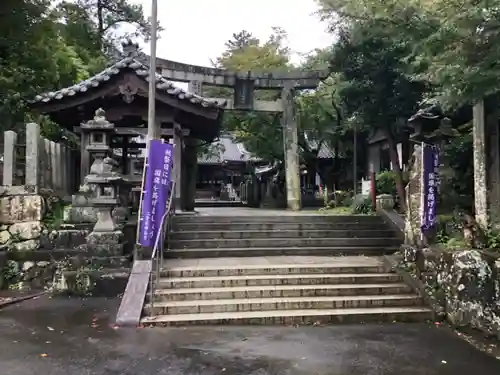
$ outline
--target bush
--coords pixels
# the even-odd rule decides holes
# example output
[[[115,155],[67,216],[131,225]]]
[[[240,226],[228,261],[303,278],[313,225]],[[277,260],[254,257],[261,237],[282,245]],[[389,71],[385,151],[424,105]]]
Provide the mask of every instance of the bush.
[[[392,171],[385,171],[380,173],[376,177],[376,191],[377,195],[384,194],[389,194],[393,196],[397,196],[396,183],[396,173]]]
[[[349,192],[340,190],[336,190],[334,194],[335,200],[337,206],[344,206],[346,205],[342,203],[350,196]],[[349,206],[348,204],[347,206]]]
[[[356,195],[353,199],[352,206],[352,210],[353,214],[368,214],[372,212],[372,202],[371,198],[360,194],[361,195]]]

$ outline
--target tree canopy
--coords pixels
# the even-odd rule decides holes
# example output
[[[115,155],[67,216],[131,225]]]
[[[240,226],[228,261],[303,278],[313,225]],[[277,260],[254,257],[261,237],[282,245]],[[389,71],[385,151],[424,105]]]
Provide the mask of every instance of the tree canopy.
[[[103,68],[112,56],[121,39],[127,35],[118,36],[112,31],[121,23],[129,23],[137,26],[135,35],[145,38],[149,37],[149,27],[146,21],[141,7],[124,0],[88,0],[64,1],[58,4],[49,0],[4,0],[0,6],[0,113],[3,129],[11,129],[22,123],[32,115],[27,109],[25,101],[38,93],[65,87],[83,79]]]

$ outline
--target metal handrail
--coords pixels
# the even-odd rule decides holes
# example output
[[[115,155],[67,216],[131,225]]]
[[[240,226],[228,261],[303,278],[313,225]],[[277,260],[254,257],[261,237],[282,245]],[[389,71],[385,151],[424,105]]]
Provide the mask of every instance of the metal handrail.
[[[165,237],[168,233],[170,228],[171,218],[175,210],[175,201],[173,197],[175,193],[175,180],[171,185],[169,199],[167,203],[167,208],[166,212],[163,216],[160,223],[160,231],[155,241],[151,257],[152,264],[156,259],[156,267],[155,278],[156,284],[160,278],[160,273],[163,265],[164,255]],[[153,278],[153,268],[150,274],[150,302],[152,309],[154,306],[154,294],[155,284]]]

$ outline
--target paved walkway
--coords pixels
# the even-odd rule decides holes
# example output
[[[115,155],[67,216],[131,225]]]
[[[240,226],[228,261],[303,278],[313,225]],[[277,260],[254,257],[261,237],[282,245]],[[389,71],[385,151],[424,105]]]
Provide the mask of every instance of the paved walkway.
[[[500,362],[476,350],[447,331],[430,325],[369,325],[317,327],[212,327],[177,329],[115,329],[110,326],[118,305],[118,300],[88,299],[51,299],[43,297],[12,306],[0,311],[0,353],[1,373],[12,375],[151,375],[156,374],[181,375],[269,375],[473,375],[500,375]]]

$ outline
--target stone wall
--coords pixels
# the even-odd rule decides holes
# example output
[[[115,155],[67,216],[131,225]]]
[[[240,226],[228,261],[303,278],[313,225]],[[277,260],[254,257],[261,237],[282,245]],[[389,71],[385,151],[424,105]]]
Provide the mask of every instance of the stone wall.
[[[405,245],[404,252],[399,261],[398,267],[410,272],[415,281],[418,281],[437,312],[444,315],[451,324],[458,327],[471,327],[479,330],[489,335],[493,335],[500,339],[500,255],[476,250],[463,250],[451,252],[442,250],[428,248],[420,249]]]
[[[4,252],[7,260],[4,273],[10,287],[14,286],[20,288],[40,288],[52,282],[52,278],[57,262],[74,253],[86,242],[86,237],[89,231],[85,229],[67,228],[55,228],[47,218],[61,202],[53,197],[36,194],[29,195],[25,190],[25,195],[19,195],[21,188],[7,189],[3,188],[3,193],[0,199],[0,252]]]
[[[26,124],[26,145],[19,145],[17,134],[12,131],[5,131],[4,138],[3,183],[0,189],[0,253],[4,261],[0,271],[3,281],[9,281],[10,286],[40,288],[51,282],[58,261],[62,259],[68,251],[73,251],[84,244],[88,231],[74,228],[59,228],[58,215],[62,217],[62,209],[64,202],[70,197],[78,178],[72,165],[76,162],[73,152],[66,146],[47,140],[40,136],[40,128],[38,124]],[[20,147],[25,149],[24,165],[18,161]],[[22,168],[21,178],[18,172]]]

